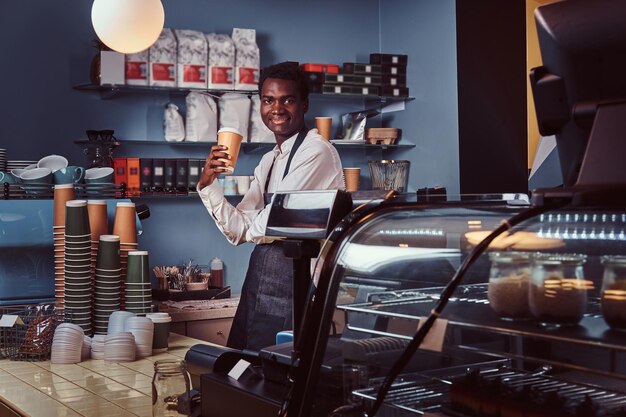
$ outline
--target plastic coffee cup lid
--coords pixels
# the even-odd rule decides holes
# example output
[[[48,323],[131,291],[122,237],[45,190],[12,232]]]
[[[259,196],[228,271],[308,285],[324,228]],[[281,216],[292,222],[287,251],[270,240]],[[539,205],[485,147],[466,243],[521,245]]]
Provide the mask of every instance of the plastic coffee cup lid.
[[[66,206],[69,207],[82,207],[87,205],[87,201],[85,200],[71,200],[66,202]]]
[[[65,189],[74,188],[74,184],[58,184],[53,188],[58,189]]]
[[[119,202],[115,205],[118,207],[135,207],[135,203],[129,202]]]
[[[155,323],[162,323],[171,322],[172,320],[171,316],[167,313],[150,313],[146,314],[146,317],[150,319]]]
[[[116,242],[120,241],[120,237],[117,235],[100,235],[100,241],[115,242]]]
[[[130,256],[135,256],[148,255],[148,251],[129,251],[128,254]]]
[[[219,128],[218,135],[222,132],[230,132],[235,133],[241,136],[243,135],[237,130],[238,129],[228,127],[224,127],[220,129]]]

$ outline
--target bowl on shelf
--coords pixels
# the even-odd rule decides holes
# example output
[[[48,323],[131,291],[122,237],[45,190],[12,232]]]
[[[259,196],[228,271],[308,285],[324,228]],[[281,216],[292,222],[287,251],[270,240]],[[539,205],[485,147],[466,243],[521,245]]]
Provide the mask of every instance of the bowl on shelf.
[[[189,282],[185,284],[186,291],[190,291],[207,290],[207,282]]]

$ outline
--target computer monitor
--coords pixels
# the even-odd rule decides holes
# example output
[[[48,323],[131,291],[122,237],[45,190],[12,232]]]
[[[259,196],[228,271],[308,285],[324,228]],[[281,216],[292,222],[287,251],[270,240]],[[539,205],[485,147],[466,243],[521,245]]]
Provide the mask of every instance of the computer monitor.
[[[626,177],[626,167],[624,163],[626,148],[626,0],[566,0],[541,6],[536,9],[535,15],[543,66],[532,70],[530,76],[540,133],[544,136],[556,135],[557,145],[564,185],[608,183],[622,183]]]

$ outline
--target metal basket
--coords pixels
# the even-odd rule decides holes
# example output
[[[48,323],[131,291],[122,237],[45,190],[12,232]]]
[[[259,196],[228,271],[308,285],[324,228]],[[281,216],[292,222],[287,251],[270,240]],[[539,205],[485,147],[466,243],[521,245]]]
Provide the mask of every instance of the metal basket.
[[[37,305],[0,308],[0,314],[17,315],[24,324],[16,324],[10,328],[0,328],[0,358],[7,358],[11,360],[26,361],[40,361],[49,359],[50,357],[53,336],[56,328],[59,324],[70,320],[64,310],[58,310],[51,304],[41,304]]]

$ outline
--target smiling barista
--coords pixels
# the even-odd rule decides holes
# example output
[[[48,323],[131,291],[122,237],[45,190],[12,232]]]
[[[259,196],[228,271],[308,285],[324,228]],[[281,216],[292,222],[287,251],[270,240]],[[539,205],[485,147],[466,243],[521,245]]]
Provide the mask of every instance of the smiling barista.
[[[265,236],[271,193],[283,191],[345,189],[340,158],[334,146],[321,136],[316,129],[306,130],[304,116],[308,109],[308,82],[297,64],[285,62],[264,68],[261,72],[259,87],[261,103],[261,116],[264,123],[274,134],[277,146],[271,151],[265,154],[254,171],[254,177],[249,190],[235,208],[224,197],[220,185],[215,181],[227,165],[219,158],[228,158],[224,146],[213,146],[204,166],[197,188],[199,195],[222,233],[234,246],[248,241],[256,244],[250,258],[238,308],[233,323],[227,345],[232,348],[258,350],[263,347],[275,344],[275,333],[292,328],[292,281],[293,277],[292,260],[285,257],[279,242]]]

